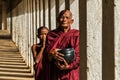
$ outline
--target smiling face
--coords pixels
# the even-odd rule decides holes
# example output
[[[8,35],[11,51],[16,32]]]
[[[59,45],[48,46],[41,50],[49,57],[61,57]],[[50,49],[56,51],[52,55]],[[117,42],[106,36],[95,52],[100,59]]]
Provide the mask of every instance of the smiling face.
[[[65,29],[69,29],[72,23],[73,23],[72,14],[69,10],[65,10],[61,12],[59,16],[58,20],[60,27],[64,28]]]

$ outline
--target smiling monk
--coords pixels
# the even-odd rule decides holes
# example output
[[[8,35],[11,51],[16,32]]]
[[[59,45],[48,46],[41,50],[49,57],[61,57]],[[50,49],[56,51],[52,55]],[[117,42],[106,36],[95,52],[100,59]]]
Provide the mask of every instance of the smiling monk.
[[[47,36],[47,41],[45,50],[44,54],[44,58],[45,57],[43,61],[44,65],[44,80],[80,80],[79,73],[80,75],[79,68],[80,61],[79,44],[79,30],[73,29],[70,28],[73,26],[71,26],[74,21],[72,18],[72,14],[70,10],[62,10],[59,15],[57,19],[57,20],[59,24],[59,26],[55,29],[49,32]],[[75,51],[75,56],[76,54],[74,61],[71,63],[67,63],[67,61],[63,58],[64,54],[59,53],[58,50],[62,49],[66,49],[67,48],[73,48]]]

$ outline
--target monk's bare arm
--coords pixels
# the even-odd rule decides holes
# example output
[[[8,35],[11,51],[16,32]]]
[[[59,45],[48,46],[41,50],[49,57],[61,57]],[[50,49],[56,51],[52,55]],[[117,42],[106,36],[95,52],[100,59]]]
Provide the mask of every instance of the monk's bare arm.
[[[33,45],[32,47],[32,51],[35,63],[37,63],[41,60],[43,52],[45,47],[44,46],[40,48],[40,50],[38,54],[37,53],[36,49],[37,45]]]

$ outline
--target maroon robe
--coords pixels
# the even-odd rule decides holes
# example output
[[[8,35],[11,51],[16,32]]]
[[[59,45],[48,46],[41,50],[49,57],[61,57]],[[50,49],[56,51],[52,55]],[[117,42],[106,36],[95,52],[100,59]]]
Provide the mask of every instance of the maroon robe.
[[[44,80],[80,80],[80,75],[79,77],[80,72],[79,68],[80,60],[79,45],[79,31],[74,29],[70,29],[69,31],[65,33],[59,28],[56,28],[58,29],[49,32],[47,37],[47,41],[46,48],[44,55],[44,62],[43,60],[44,66]],[[75,56],[75,60],[71,63],[69,64],[70,66],[71,67],[67,70],[62,70],[58,69],[54,63],[54,60],[53,60],[50,62],[49,62],[47,54],[48,55],[50,51],[51,50],[56,48],[62,49],[69,48],[74,48],[76,57]]]
[[[41,79],[42,73],[42,56],[39,62],[34,64],[35,76],[35,80],[43,80]],[[36,50],[38,56],[39,51],[40,51],[42,46],[41,47],[37,47]],[[39,43],[39,45],[40,45],[40,44]]]

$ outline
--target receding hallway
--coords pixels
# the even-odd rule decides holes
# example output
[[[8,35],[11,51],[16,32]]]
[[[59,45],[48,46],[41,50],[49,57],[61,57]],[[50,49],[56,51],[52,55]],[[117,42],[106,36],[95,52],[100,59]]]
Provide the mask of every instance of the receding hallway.
[[[31,77],[34,73],[34,67],[33,69],[34,62],[32,53],[31,48],[32,45],[38,43],[39,41],[37,35],[37,30],[40,26],[44,26],[48,27],[49,30],[52,30],[58,27],[57,18],[60,11],[64,9],[68,9],[72,12],[73,16],[74,22],[71,27],[80,31],[80,44],[79,42],[80,48],[80,76],[81,80],[120,80],[120,0],[0,0],[0,80],[10,80],[9,76],[10,78],[11,76],[11,80],[17,80],[14,78],[23,78],[18,80],[21,80],[27,78],[26,80],[30,80],[26,77]]]
[[[2,32],[0,29],[0,80],[34,80],[33,77],[33,75],[23,59],[20,53],[19,52],[19,51],[11,39],[10,40],[9,33],[6,32],[8,31],[3,30]]]

